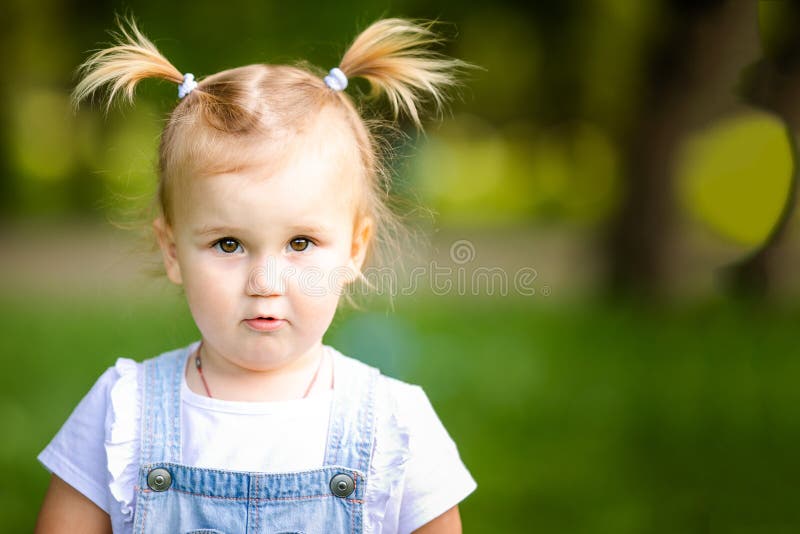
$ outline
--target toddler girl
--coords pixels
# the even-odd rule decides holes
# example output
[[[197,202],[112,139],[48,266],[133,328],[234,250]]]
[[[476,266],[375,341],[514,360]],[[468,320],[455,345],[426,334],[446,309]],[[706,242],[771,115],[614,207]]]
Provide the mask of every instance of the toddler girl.
[[[322,343],[343,291],[360,276],[366,259],[373,259],[376,244],[390,242],[396,221],[386,203],[386,174],[382,169],[379,148],[382,142],[371,120],[365,120],[345,91],[351,78],[365,77],[375,94],[385,93],[396,115],[403,111],[419,126],[418,103],[425,98],[440,104],[463,63],[427,49],[438,40],[430,26],[399,19],[378,20],[358,36],[337,67],[326,74],[309,67],[257,64],[226,70],[200,80],[178,71],[130,21],[112,47],[98,51],[86,61],[72,99],[76,105],[99,88],[109,87],[108,106],[120,91],[132,100],[136,83],[151,76],[177,83],[179,100],[163,130],[159,150],[158,214],[153,223],[168,279],[182,287],[201,339],[141,362],[120,357],[99,379],[38,458],[53,475],[37,524],[37,532],[290,533],[328,533],[461,532],[457,504],[477,487],[422,389],[388,377]]]

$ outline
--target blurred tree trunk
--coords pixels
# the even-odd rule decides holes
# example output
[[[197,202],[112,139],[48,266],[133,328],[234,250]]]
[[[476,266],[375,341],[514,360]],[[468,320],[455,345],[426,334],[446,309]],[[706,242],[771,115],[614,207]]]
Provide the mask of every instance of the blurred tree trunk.
[[[11,100],[9,87],[12,76],[10,67],[5,60],[0,66],[0,224],[9,215],[13,207],[10,201],[15,198],[14,193],[15,182],[12,178],[10,147],[10,129],[9,108]],[[0,49],[7,52],[15,49],[11,46],[10,37],[11,33],[10,28],[14,6],[0,4]]]
[[[779,219],[764,243],[749,256],[723,273],[728,290],[739,295],[762,297],[769,294],[779,262],[786,255],[789,244],[785,237],[789,230],[789,223],[793,217],[797,200],[798,178],[798,140],[800,136],[800,30],[800,6],[795,2],[785,1],[780,4],[783,31],[771,39],[771,46],[765,46],[763,58],[748,69],[742,89],[744,98],[752,104],[777,114],[786,125],[793,152],[794,171],[785,204]]]
[[[616,219],[612,222],[608,244],[610,289],[616,294],[655,296],[663,293],[681,262],[672,252],[676,219],[672,165],[679,142],[691,129],[735,107],[737,100],[733,91],[742,70],[758,57],[757,4],[751,0],[663,0],[661,22],[651,42],[644,44],[643,65],[647,72],[643,81],[636,120],[629,129],[621,134],[620,144],[626,151],[621,158],[626,187]]]

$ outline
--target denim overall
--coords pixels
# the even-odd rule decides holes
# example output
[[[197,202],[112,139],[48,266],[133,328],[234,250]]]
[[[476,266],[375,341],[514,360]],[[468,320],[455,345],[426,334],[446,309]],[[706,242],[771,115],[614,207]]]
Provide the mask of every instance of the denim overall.
[[[140,465],[136,489],[136,505],[133,533],[274,533],[361,533],[366,482],[373,442],[375,390],[379,371],[347,356],[334,355],[335,383],[324,462],[321,468],[307,471],[280,473],[243,472],[193,467],[181,464],[181,385],[186,359],[196,343],[143,362],[144,378],[140,383],[142,404]]]

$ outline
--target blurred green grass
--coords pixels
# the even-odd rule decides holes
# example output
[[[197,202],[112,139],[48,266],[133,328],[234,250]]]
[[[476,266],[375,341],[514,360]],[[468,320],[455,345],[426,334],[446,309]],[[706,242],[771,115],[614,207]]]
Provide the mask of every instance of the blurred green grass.
[[[480,487],[460,505],[466,532],[664,533],[671,532],[796,532],[800,523],[796,502],[800,465],[795,452],[800,436],[798,417],[800,364],[795,334],[800,309],[756,309],[740,304],[718,302],[668,309],[585,302],[568,305],[539,300],[439,298],[421,296],[397,301],[394,312],[346,312],[337,318],[325,341],[393,375],[423,385]],[[0,298],[0,333],[3,339],[0,407],[7,432],[0,444],[0,463],[4,477],[0,506],[4,532],[31,531],[49,477],[35,458],[103,370],[121,356],[142,359],[192,341],[198,335],[184,304],[177,298],[105,297],[83,300],[53,295],[41,298],[7,294]]]

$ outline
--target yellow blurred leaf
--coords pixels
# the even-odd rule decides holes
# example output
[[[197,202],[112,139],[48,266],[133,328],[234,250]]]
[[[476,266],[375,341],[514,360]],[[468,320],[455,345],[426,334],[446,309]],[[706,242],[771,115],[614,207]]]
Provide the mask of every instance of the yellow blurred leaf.
[[[57,181],[66,178],[74,163],[74,152],[72,132],[73,125],[67,95],[51,90],[31,87],[17,96],[14,104],[9,107],[11,118],[11,152],[13,164],[22,176],[45,181]]]
[[[766,238],[776,222],[784,206],[789,189],[793,168],[791,148],[784,124],[774,116],[764,112],[746,111],[724,118],[686,139],[679,152],[676,170],[679,197],[692,215],[723,236],[742,244],[757,245]]]

